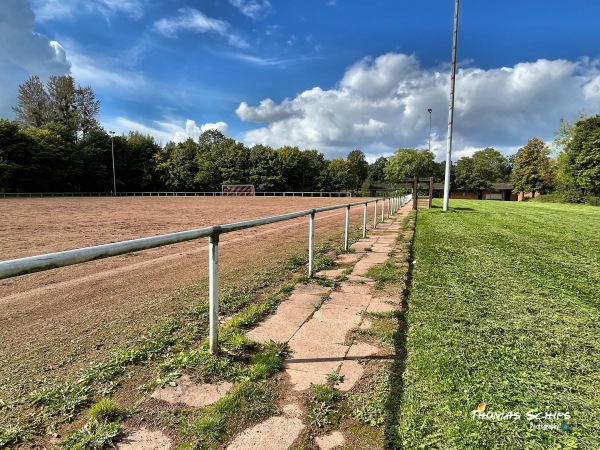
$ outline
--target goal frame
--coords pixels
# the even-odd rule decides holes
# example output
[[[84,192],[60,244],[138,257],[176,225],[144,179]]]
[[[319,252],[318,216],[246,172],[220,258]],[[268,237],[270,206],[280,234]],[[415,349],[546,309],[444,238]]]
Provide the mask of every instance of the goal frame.
[[[222,188],[221,195],[224,196],[255,196],[256,192],[255,188],[253,184],[222,184]]]

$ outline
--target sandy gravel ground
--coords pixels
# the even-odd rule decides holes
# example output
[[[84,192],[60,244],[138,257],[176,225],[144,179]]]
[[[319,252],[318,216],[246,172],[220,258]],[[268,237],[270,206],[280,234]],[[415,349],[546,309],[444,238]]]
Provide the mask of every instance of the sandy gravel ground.
[[[103,356],[121,343],[142,332],[149,326],[188,306],[178,303],[178,292],[190,286],[197,286],[200,292],[207,279],[207,239],[185,243],[101,260],[70,267],[17,277],[0,281],[0,399],[7,392],[34,389],[43,378],[59,379]],[[121,198],[0,199],[0,260],[4,260],[226,223],[302,210],[345,202],[349,199],[232,197],[225,198],[189,197],[127,197]],[[302,218],[221,236],[220,250],[221,275],[224,283],[232,283],[254,268],[266,269],[273,261],[303,250],[307,246],[308,218]],[[316,221],[317,238],[343,228],[345,211],[341,209],[318,214]],[[359,206],[351,209],[351,220],[354,227],[362,224],[363,207]],[[372,206],[369,206],[369,223],[372,223]]]

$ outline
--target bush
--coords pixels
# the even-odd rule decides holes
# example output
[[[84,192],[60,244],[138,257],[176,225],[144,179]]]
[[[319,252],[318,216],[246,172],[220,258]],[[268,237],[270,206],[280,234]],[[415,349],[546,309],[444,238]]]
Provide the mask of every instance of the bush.
[[[566,189],[561,192],[562,197],[564,202],[571,203],[585,203],[585,197],[580,189],[570,188],[572,189]]]
[[[596,196],[587,196],[585,199],[585,203],[586,205],[595,206],[600,206],[600,197]]]

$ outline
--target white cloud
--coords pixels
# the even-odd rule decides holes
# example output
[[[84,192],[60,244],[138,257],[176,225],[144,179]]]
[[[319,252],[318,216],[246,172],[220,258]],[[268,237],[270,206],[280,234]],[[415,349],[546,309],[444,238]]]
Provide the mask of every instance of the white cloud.
[[[225,135],[228,135],[229,131],[227,123],[221,121],[216,123],[208,123],[198,126],[196,124],[194,120],[186,120],[185,130],[176,132],[174,137],[172,140],[177,143],[182,142],[190,138],[197,140],[200,135],[206,131],[212,129],[217,130],[221,132]]]
[[[293,103],[286,99],[280,105],[276,105],[273,100],[268,98],[262,101],[258,107],[250,107],[246,102],[242,102],[236,110],[236,114],[241,120],[251,122],[275,122],[291,118],[303,116],[303,111],[294,109]]]
[[[271,10],[271,6],[268,0],[264,0],[260,2],[255,0],[229,0],[230,4],[236,8],[243,14],[253,19],[259,19],[265,16]]]
[[[143,134],[153,136],[155,141],[163,145],[171,141],[177,143],[182,142],[190,138],[197,140],[202,133],[210,129],[215,129],[221,131],[226,137],[229,133],[228,125],[224,122],[210,123],[206,123],[198,126],[194,120],[186,120],[185,125],[178,121],[152,121],[150,125],[146,125],[124,117],[117,117],[103,123],[104,129],[114,131],[118,134],[127,134],[131,131],[137,131]]]
[[[16,106],[18,90],[18,86],[31,75],[37,75],[44,79],[51,75],[62,75],[69,74],[71,67],[64,50],[58,42],[50,41],[47,37],[34,32],[34,14],[26,0],[4,0],[0,9],[0,61],[0,117],[13,117],[12,106]]]
[[[247,145],[262,144],[278,147],[289,144],[318,149],[330,157],[345,156],[352,148],[362,148],[366,154],[389,153],[400,147],[427,148],[429,133],[429,116],[427,109],[432,107],[432,149],[440,160],[445,159],[449,90],[449,68],[423,69],[415,56],[389,53],[374,59],[364,59],[347,69],[336,87],[326,90],[316,87],[278,104],[267,98],[254,107],[243,101],[235,112],[244,121],[265,122],[269,125],[246,132],[243,138]],[[570,119],[583,109],[596,112],[600,110],[600,61],[583,59],[579,61],[543,60],[518,64],[513,67],[487,70],[470,67],[460,69],[457,75],[453,156],[470,154],[477,149],[492,146],[507,153],[523,145],[533,136],[550,141],[561,117]]]
[[[199,11],[193,8],[183,8],[178,10],[179,15],[172,18],[163,18],[154,23],[154,28],[164,36],[172,38],[176,37],[179,32],[184,31],[198,33],[207,33],[212,32],[227,38],[231,45],[240,48],[248,48],[249,44],[242,38],[234,33],[229,32],[230,25],[227,21],[211,18]]]
[[[124,14],[133,19],[138,19],[143,16],[146,0],[32,0],[31,3],[36,15],[36,19],[41,22],[53,20],[74,20],[77,15],[82,12],[86,12],[99,13],[108,18],[116,14]]]
[[[64,45],[68,50],[69,58],[72,65],[72,74],[78,84],[92,86],[94,90],[107,89],[112,92],[119,91],[131,94],[147,88],[148,84],[143,75],[130,69],[122,67],[124,61],[120,58],[101,56],[89,56],[82,53],[76,43],[67,40]]]

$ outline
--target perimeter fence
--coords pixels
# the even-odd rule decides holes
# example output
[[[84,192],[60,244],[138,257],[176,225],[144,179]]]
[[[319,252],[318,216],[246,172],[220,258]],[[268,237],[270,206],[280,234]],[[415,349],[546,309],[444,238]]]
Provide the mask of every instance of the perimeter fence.
[[[353,195],[351,191],[331,192],[313,192],[291,191],[275,191],[250,193],[246,192],[239,192],[235,193],[231,192],[196,192],[192,191],[188,192],[150,191],[133,191],[131,192],[119,192],[115,195],[111,192],[56,192],[34,193],[0,193],[0,196],[6,198],[31,198],[54,197],[106,197],[155,196],[195,196],[205,197],[236,196],[291,197],[326,197],[339,198],[352,197]]]
[[[8,278],[35,272],[78,264],[94,260],[173,244],[208,237],[209,241],[209,329],[210,351],[215,354],[218,352],[218,324],[219,304],[218,269],[219,265],[218,250],[219,239],[221,234],[232,232],[302,217],[309,216],[309,226],[308,247],[309,253],[308,276],[313,277],[315,241],[314,237],[315,217],[317,213],[345,208],[344,250],[347,252],[349,248],[349,230],[350,208],[363,205],[362,237],[366,237],[368,205],[372,203],[374,207],[373,229],[377,227],[378,219],[384,222],[386,213],[388,218],[411,200],[412,194],[404,196],[391,196],[386,199],[374,199],[357,202],[328,206],[291,213],[239,222],[212,226],[198,229],[112,243],[4,261],[0,261],[0,279]],[[382,215],[378,215],[378,203],[381,203],[380,211]]]

